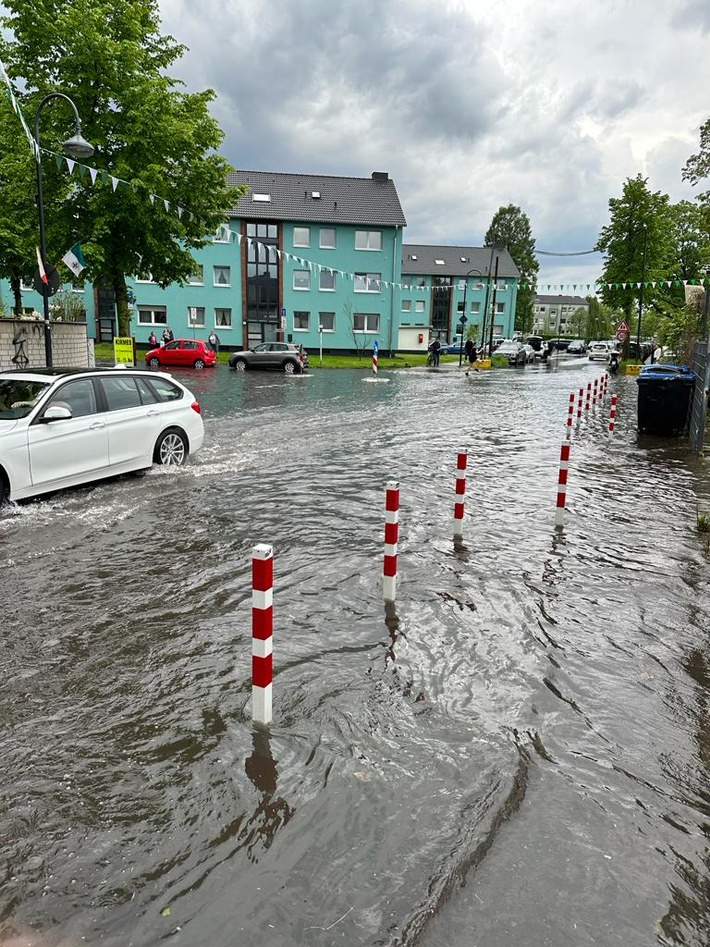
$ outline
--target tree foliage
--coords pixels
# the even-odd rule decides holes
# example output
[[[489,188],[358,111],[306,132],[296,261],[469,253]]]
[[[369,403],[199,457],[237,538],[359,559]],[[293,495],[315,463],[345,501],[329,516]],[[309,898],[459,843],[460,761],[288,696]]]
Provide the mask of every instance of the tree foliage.
[[[605,258],[601,279],[606,284],[600,293],[604,302],[622,311],[627,320],[631,320],[641,292],[637,284],[669,279],[668,273],[674,269],[675,258],[672,234],[673,220],[668,195],[650,191],[646,179],[639,175],[625,180],[621,198],[612,198],[609,202],[610,222],[602,229],[595,248],[603,253]],[[649,306],[669,298],[667,290],[644,285],[644,302]]]
[[[216,152],[224,136],[207,109],[215,94],[210,90],[187,94],[167,71],[186,50],[170,36],[161,36],[157,0],[35,0],[3,0],[7,14],[0,22],[9,32],[0,49],[9,73],[23,87],[22,108],[31,125],[41,98],[51,91],[61,91],[73,98],[82,121],[82,132],[97,150],[87,164],[108,175],[93,185],[89,179],[68,178],[66,166],[59,171],[44,153],[43,162],[48,258],[56,261],[78,240],[83,246],[88,279],[111,286],[116,294],[121,334],[128,329],[126,275],[148,275],[163,287],[174,281],[184,283],[194,270],[192,250],[206,244],[240,193],[226,184],[228,165]],[[57,99],[41,111],[41,144],[45,150],[59,150],[58,143],[74,132],[70,107]],[[167,211],[162,200],[151,202],[151,194],[185,210],[181,216]],[[110,177],[129,183],[114,190]]]
[[[35,164],[26,138],[19,128],[16,116],[12,111],[6,98],[0,96],[0,244],[0,274],[10,281],[15,315],[20,316],[22,312],[21,281],[31,279],[35,265],[35,247],[38,241],[37,213],[34,202],[34,188],[27,183],[34,180]]]
[[[710,179],[710,117],[700,129],[700,149],[698,153],[690,156],[685,165],[682,174],[683,179],[690,181],[693,186],[703,181]],[[710,205],[710,190],[698,193],[698,199],[701,204]]]
[[[484,238],[485,246],[491,246],[497,243],[504,244],[520,272],[520,284],[517,297],[515,320],[515,328],[522,333],[531,332],[534,321],[534,303],[539,265],[535,252],[535,241],[533,237],[529,217],[517,206],[511,204],[501,207],[494,215]]]

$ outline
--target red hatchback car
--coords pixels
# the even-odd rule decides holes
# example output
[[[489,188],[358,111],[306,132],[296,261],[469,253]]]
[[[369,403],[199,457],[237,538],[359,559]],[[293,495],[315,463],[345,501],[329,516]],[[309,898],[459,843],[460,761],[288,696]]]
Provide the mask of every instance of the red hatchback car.
[[[163,346],[149,350],[144,358],[148,367],[192,367],[200,369],[209,366],[215,366],[217,359],[216,353],[203,341],[192,339],[176,339]]]

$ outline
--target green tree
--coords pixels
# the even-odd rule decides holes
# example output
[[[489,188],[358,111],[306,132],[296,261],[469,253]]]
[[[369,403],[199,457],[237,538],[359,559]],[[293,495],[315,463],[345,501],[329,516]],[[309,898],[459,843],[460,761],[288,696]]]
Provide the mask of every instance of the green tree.
[[[529,218],[519,207],[511,204],[501,208],[494,214],[484,239],[485,246],[491,246],[496,243],[504,244],[520,272],[520,284],[517,297],[515,320],[515,329],[524,334],[531,333],[534,321],[534,303],[539,265],[535,252],[535,241],[533,237]]]
[[[32,181],[35,170],[34,162],[27,139],[21,131],[16,117],[5,98],[0,96],[0,218],[0,275],[9,280],[13,301],[13,311],[16,316],[22,315],[21,280],[30,280],[35,268],[35,247],[38,242],[38,221],[34,198],[34,190],[27,182]]]
[[[43,163],[48,258],[56,261],[78,240],[83,246],[88,278],[111,287],[115,293],[120,335],[130,331],[126,279],[128,275],[148,275],[164,288],[172,282],[185,283],[194,270],[192,251],[209,240],[243,190],[227,187],[228,164],[216,152],[224,136],[207,109],[215,94],[210,90],[187,94],[167,71],[186,50],[171,37],[161,35],[157,0],[38,0],[3,0],[8,13],[0,22],[8,32],[0,47],[9,74],[21,84],[23,112],[31,125],[40,99],[52,90],[71,95],[82,119],[82,133],[97,149],[89,164],[103,174],[93,185],[89,177],[69,179],[66,166],[58,170],[44,154]],[[50,102],[41,114],[41,142],[44,149],[54,149],[72,130],[72,117],[65,102]],[[128,182],[114,188],[111,178]]]
[[[589,305],[587,319],[585,339],[588,341],[593,341],[609,339],[612,335],[614,318],[611,309],[603,304],[596,296],[587,297]]]
[[[627,321],[632,320],[640,295],[639,282],[644,281],[644,301],[646,305],[653,305],[667,298],[668,293],[660,288],[652,289],[649,284],[653,281],[670,278],[666,275],[674,265],[674,249],[671,235],[672,221],[668,195],[649,191],[646,179],[639,175],[625,181],[621,198],[613,198],[609,200],[610,222],[601,231],[595,249],[602,252],[605,257],[601,281],[606,284],[601,291],[603,302],[622,311]]]
[[[690,156],[684,167],[682,174],[683,179],[691,182],[694,186],[705,180],[710,180],[710,117],[700,129],[700,149],[698,153]],[[699,203],[706,206],[710,205],[710,190],[698,194]]]
[[[710,260],[710,235],[707,230],[707,216],[703,208],[697,204],[687,201],[682,201],[669,207],[672,225],[671,234],[673,245],[674,265],[667,279],[686,280],[694,280],[702,278]],[[686,302],[683,296],[682,303]]]

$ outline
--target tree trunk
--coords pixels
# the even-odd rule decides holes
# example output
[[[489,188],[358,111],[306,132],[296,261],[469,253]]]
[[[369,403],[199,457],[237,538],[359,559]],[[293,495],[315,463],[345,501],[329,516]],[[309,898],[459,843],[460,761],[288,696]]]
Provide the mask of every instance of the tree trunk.
[[[13,313],[18,318],[22,317],[23,311],[21,288],[21,277],[14,271],[10,276],[10,283],[11,289],[14,299]]]
[[[130,334],[130,314],[128,304],[127,289],[124,275],[121,273],[114,273],[112,279],[112,283],[115,299],[118,324],[118,333],[119,337],[128,337]]]

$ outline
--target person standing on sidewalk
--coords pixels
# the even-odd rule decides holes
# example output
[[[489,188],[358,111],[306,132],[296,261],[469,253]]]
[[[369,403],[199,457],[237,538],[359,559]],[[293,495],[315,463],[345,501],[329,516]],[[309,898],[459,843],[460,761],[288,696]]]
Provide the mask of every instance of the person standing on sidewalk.
[[[209,335],[208,339],[208,343],[211,349],[217,354],[218,354],[220,343],[219,337],[214,329],[212,329]]]

